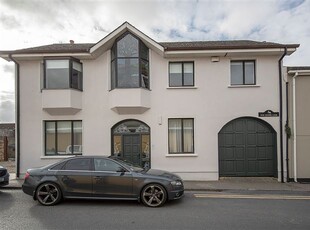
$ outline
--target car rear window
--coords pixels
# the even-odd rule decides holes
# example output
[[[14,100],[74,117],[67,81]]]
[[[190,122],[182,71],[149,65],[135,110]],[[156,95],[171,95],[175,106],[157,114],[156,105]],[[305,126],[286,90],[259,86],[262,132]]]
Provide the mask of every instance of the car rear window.
[[[65,164],[66,162],[67,161],[63,162],[62,162],[56,165],[49,169],[54,170],[61,170]]]

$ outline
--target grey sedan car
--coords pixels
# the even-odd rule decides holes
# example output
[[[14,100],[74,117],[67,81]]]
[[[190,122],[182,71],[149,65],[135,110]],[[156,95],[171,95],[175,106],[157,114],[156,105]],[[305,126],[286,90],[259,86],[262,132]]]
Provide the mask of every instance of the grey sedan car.
[[[165,171],[153,169],[144,169],[137,167],[126,161],[116,158],[97,156],[79,156],[66,159],[54,164],[35,169],[29,169],[25,176],[25,180],[22,186],[24,193],[30,195],[41,204],[46,206],[58,204],[64,198],[100,199],[131,200],[135,200],[142,201],[144,205],[151,207],[158,207],[164,204],[168,200],[180,199],[183,195],[184,191],[183,182],[180,177],[172,173]]]
[[[9,176],[10,176],[8,171],[7,170],[7,169],[0,165],[0,187],[3,186],[8,185],[9,183]]]

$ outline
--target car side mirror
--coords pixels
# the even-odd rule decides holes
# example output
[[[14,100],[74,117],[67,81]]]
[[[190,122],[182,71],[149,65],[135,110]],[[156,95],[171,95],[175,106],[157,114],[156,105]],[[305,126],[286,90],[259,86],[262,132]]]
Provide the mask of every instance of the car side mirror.
[[[121,168],[116,171],[121,173],[121,175],[125,175],[123,174],[127,171],[123,168]]]

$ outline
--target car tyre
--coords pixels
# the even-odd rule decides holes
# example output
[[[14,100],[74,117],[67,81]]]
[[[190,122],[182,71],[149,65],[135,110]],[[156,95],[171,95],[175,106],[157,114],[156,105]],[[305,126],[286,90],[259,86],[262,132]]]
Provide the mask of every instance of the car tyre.
[[[162,185],[156,184],[148,184],[142,189],[141,194],[141,199],[144,205],[148,206],[149,207],[159,207],[163,205],[166,202],[167,198],[167,194],[165,189]]]
[[[45,206],[50,206],[55,205],[60,202],[60,201],[62,197],[61,191],[58,185],[55,184],[50,182],[46,182],[46,183],[41,184],[38,188],[36,192],[36,198],[39,202],[41,204]]]

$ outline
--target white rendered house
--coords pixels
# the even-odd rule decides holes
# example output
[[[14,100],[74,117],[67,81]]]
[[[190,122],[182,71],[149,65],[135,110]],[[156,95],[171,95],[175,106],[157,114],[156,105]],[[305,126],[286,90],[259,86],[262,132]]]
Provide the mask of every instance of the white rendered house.
[[[0,51],[0,57],[16,63],[17,101],[17,174],[24,174],[28,168],[44,165],[72,155],[113,155],[122,157],[142,166],[167,170],[177,173],[186,180],[218,180],[220,176],[269,176],[283,178],[285,174],[283,131],[280,127],[284,109],[280,107],[282,98],[280,88],[282,76],[282,59],[296,50],[299,45],[249,41],[248,40],[230,41],[179,42],[159,43],[150,38],[126,22],[97,43],[93,44],[57,44],[12,51]]]

